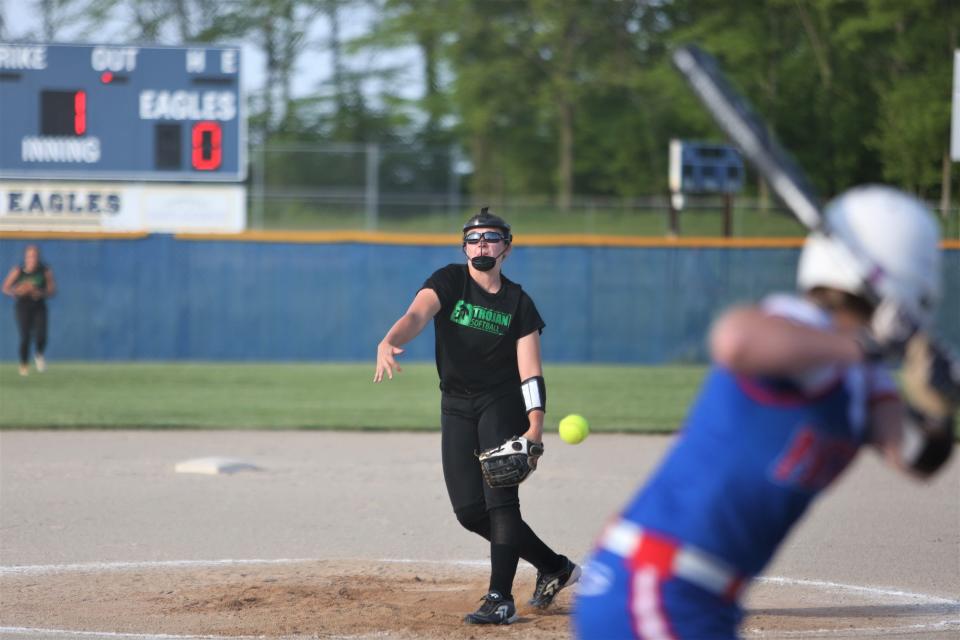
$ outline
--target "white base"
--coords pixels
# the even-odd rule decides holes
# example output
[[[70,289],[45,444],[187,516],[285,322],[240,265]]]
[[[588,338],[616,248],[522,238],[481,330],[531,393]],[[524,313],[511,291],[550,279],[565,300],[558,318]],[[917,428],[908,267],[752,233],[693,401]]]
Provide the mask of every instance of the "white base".
[[[234,458],[216,457],[204,457],[184,461],[176,464],[174,470],[178,473],[189,473],[213,475],[232,473],[240,471],[255,471],[260,470],[258,467],[246,461]]]

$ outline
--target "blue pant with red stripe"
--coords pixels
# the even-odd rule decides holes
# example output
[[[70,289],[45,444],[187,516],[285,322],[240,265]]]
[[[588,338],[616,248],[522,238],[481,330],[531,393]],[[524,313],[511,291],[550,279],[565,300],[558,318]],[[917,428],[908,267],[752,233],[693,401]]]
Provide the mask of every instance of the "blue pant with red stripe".
[[[590,559],[578,584],[574,608],[573,626],[576,637],[585,640],[736,640],[738,628],[743,616],[742,608],[734,600],[720,596],[680,578],[666,573],[654,564],[632,563],[619,555],[600,548]]]

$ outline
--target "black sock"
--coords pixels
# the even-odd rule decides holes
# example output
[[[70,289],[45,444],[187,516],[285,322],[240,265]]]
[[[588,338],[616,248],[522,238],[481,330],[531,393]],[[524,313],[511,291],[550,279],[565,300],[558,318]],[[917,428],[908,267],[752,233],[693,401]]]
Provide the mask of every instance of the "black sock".
[[[491,574],[490,589],[500,591],[506,598],[511,592],[519,558],[523,558],[543,573],[553,573],[563,568],[567,560],[565,556],[559,555],[544,543],[522,519],[518,506],[497,508],[489,511],[489,538],[491,542]]]
[[[516,545],[510,545],[491,543],[491,572],[489,589],[499,591],[505,600],[513,600],[512,591],[512,586],[517,568],[519,557]]]
[[[521,557],[543,573],[552,573],[560,570],[565,564],[566,558],[556,553],[545,544],[532,530],[525,522],[521,520],[519,548]]]
[[[506,599],[512,599],[512,586],[515,576],[520,556],[520,549],[518,541],[521,536],[521,520],[518,506],[495,508],[489,512],[491,538],[491,567],[490,590],[498,590]]]

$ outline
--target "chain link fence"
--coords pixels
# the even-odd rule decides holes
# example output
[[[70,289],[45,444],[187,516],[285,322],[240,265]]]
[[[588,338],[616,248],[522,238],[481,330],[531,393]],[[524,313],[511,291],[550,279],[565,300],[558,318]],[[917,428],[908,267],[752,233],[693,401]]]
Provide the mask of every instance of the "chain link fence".
[[[806,230],[773,201],[763,201],[755,197],[734,196],[728,204],[722,195],[685,195],[683,209],[672,219],[668,192],[635,198],[576,196],[567,212],[557,209],[553,195],[532,195],[483,198],[466,193],[466,180],[470,167],[454,147],[422,148],[406,145],[352,144],[269,144],[251,149],[249,224],[250,229],[297,230],[370,230],[433,233],[457,233],[465,219],[482,206],[490,206],[509,220],[518,234],[547,233],[670,236],[800,237]],[[945,238],[960,239],[960,207],[952,207],[946,215],[939,211]]]

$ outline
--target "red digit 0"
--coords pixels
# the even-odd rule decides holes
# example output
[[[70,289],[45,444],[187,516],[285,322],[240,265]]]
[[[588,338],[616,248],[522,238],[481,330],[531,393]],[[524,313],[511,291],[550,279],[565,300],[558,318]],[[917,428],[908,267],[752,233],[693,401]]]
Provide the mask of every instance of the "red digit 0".
[[[221,144],[222,132],[219,123],[211,121],[203,121],[195,123],[192,130],[192,166],[197,170],[205,171],[214,170],[220,167],[222,159],[222,151]]]

